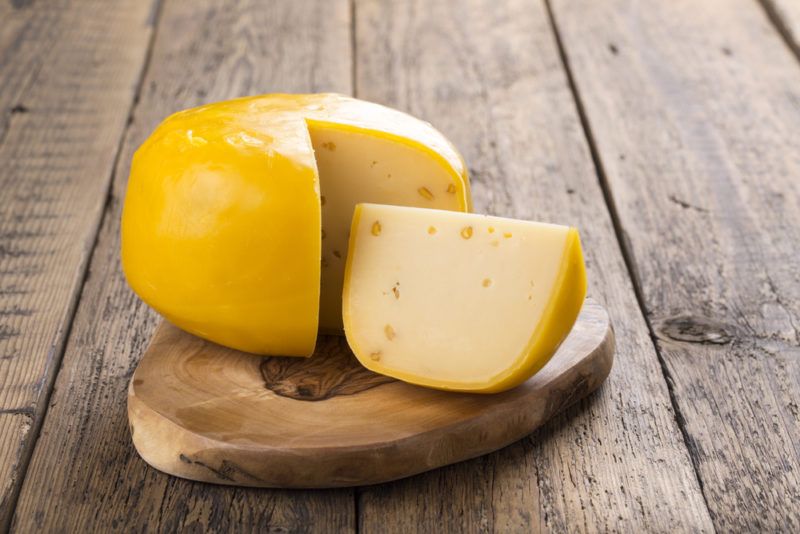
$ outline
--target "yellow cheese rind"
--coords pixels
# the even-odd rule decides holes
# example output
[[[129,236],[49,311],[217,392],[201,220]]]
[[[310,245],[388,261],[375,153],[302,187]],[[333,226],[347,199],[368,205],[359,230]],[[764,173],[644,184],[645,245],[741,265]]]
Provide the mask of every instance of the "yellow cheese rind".
[[[122,219],[121,248],[123,269],[132,289],[147,303],[180,328],[222,345],[257,354],[309,356],[313,353],[319,322],[321,241],[320,182],[309,130],[322,125],[344,132],[357,132],[414,147],[445,167],[457,189],[457,209],[468,209],[471,201],[465,164],[451,144],[429,124],[389,108],[335,94],[311,95],[264,95],[216,103],[180,112],[168,117],[139,148],[133,159]]]
[[[474,391],[485,393],[496,393],[518,386],[539,371],[551,359],[571,330],[579,314],[586,296],[587,282],[582,249],[578,230],[571,227],[565,249],[558,281],[553,288],[553,292],[543,316],[532,335],[528,345],[518,359],[516,364],[503,374],[493,378],[490,384],[485,387]]]
[[[446,390],[488,393],[506,390],[527,380],[548,361],[573,326],[585,297],[586,278],[579,238],[576,229],[493,217],[389,206],[359,205],[354,215],[343,297],[343,314],[348,342],[361,363],[373,371],[419,385]]]
[[[270,142],[256,131],[249,131],[242,145],[225,140],[226,135],[236,136],[241,130],[228,133],[203,131],[204,120],[171,130],[158,140],[145,143],[134,157],[122,219],[122,265],[131,288],[147,303],[180,328],[216,343],[251,353],[308,356],[313,352],[317,330],[317,308],[319,299],[320,215],[316,170],[278,152],[262,151],[257,141]],[[185,132],[194,130],[190,139]]]

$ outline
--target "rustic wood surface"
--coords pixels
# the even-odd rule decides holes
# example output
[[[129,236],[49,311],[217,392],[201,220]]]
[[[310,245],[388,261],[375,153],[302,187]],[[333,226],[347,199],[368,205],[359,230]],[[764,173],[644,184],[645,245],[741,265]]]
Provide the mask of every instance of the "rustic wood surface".
[[[800,527],[800,333],[800,142],[800,63],[797,3],[792,0],[625,1],[549,0],[391,2],[364,0],[193,1],[8,0],[0,9],[0,531],[285,531],[453,532],[574,531],[798,531]],[[575,224],[583,231],[591,294],[608,308],[617,332],[616,367],[602,388],[529,437],[498,452],[396,482],[354,490],[292,491],[235,488],[184,481],[158,472],[139,459],[130,443],[125,412],[126,386],[158,319],[130,293],[118,268],[118,221],[132,152],[164,116],[180,108],[245,94],[334,90],[400,107],[431,121],[458,144],[470,165],[477,209],[495,214]]]
[[[151,469],[138,456],[130,443],[125,402],[129,379],[157,323],[157,317],[130,292],[119,267],[119,221],[132,152],[168,113],[203,102],[274,91],[350,91],[351,71],[349,7],[346,1],[284,2],[266,4],[258,0],[249,1],[166,1],[161,10],[151,56],[115,173],[112,192],[45,421],[19,500],[12,528],[19,532],[206,531],[346,531],[355,529],[353,490],[307,492],[235,489],[175,479]],[[320,11],[327,15],[308,25]]]
[[[193,480],[254,487],[327,488],[375,484],[402,478],[495,451],[526,436],[552,416],[597,389],[607,377],[613,361],[614,339],[606,310],[593,300],[586,302],[572,331],[545,368],[517,388],[495,395],[459,394],[415,386],[374,373],[361,366],[341,336],[321,337],[312,358],[271,357],[262,358],[216,345],[181,331],[169,323],[161,323],[131,379],[128,398],[128,414],[133,443],[144,461],[164,472]]]
[[[554,530],[640,531],[663,523],[678,531],[712,531],[711,523],[671,406],[668,391],[624,264],[570,91],[544,4],[520,0],[501,3],[490,0],[465,0],[459,9],[421,0],[411,3],[366,2],[357,4],[357,92],[360,97],[389,103],[432,121],[462,150],[470,168],[476,210],[515,217],[576,225],[580,230],[587,261],[589,293],[607,306],[617,333],[616,365],[598,397],[583,402],[529,439],[489,456],[407,480],[361,490],[361,521],[365,531],[379,532],[387,522],[402,532],[413,532],[440,521],[451,530],[464,532]]]
[[[107,195],[111,174],[150,39],[152,1],[122,0],[112,5],[102,1],[54,1],[49,5],[27,1],[2,2],[0,12],[0,385],[0,530],[8,524],[56,374]]]
[[[634,268],[644,306],[716,529],[723,531],[800,531],[800,227],[800,67],[758,4],[745,0],[694,2],[576,2],[554,0],[553,9],[609,193],[625,236],[623,244]]]

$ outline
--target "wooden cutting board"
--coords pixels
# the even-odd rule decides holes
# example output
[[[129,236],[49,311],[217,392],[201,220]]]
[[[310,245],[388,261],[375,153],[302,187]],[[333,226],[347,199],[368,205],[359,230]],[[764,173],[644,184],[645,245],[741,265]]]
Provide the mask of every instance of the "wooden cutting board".
[[[128,399],[130,430],[135,448],[146,462],[164,472],[189,479],[232,485],[295,488],[337,487],[372,484],[397,479],[494,451],[527,435],[556,413],[596,389],[608,375],[613,362],[614,336],[606,310],[590,298],[585,304],[576,325],[555,356],[538,374],[514,390],[492,395],[449,393],[406,384],[371,372],[360,366],[342,337],[323,337],[313,358],[259,357],[221,347],[185,333],[164,321],[157,330],[130,383]]]

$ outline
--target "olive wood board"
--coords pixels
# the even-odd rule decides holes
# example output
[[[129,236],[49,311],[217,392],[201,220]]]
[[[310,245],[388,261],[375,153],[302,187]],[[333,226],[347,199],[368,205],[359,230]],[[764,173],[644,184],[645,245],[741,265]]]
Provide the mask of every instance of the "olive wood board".
[[[322,336],[312,358],[260,357],[225,348],[192,336],[164,321],[157,329],[129,384],[128,413],[133,443],[143,459],[156,469],[183,478],[230,485],[291,488],[321,488],[366,485],[398,479],[494,451],[528,435],[551,416],[597,389],[611,370],[614,352],[614,334],[605,308],[588,298],[572,331],[548,364],[532,378],[512,390],[496,394],[453,393],[415,386],[373,373],[360,365],[341,336]]]

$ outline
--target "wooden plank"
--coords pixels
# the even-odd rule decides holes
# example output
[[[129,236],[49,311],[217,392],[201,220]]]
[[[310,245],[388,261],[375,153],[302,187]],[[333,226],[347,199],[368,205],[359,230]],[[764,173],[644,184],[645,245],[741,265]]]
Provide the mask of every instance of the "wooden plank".
[[[648,2],[555,0],[553,8],[602,165],[638,277],[647,316],[653,328],[717,531],[800,531],[800,513],[800,273],[800,66],[758,5],[747,0]]]
[[[159,121],[171,112],[203,102],[254,93],[282,91],[350,90],[351,63],[349,6],[346,1],[271,2],[249,1],[166,1],[142,92],[116,171],[111,202],[106,214],[51,402],[20,498],[13,526],[18,531],[196,531],[349,531],[355,526],[353,490],[309,492],[247,490],[196,483],[169,477],[150,468],[134,453],[127,426],[125,398],[129,378],[155,326],[157,317],[128,290],[119,268],[118,239],[120,212],[132,153]]]
[[[787,44],[794,52],[800,61],[800,3],[795,0],[760,0],[769,17],[778,30],[782,35]]]
[[[0,87],[0,140],[5,137],[14,114],[21,113],[27,108],[23,100],[26,91],[35,84],[42,69],[46,66],[52,69],[53,64],[47,61],[47,51],[56,42],[64,43],[64,33],[67,28],[64,15],[74,16],[75,2],[68,0],[52,0],[46,5],[38,3],[12,1],[0,3],[0,19],[4,22],[0,27],[0,71],[2,71],[3,83]]]
[[[500,3],[493,1],[383,3],[365,0],[356,4],[358,96],[396,105],[433,122],[461,148],[470,165],[476,209],[494,214],[578,225],[581,233],[589,271],[590,294],[608,306],[616,328],[618,350],[610,377],[598,394],[582,402],[540,432],[497,453],[400,482],[363,489],[360,496],[361,524],[365,532],[416,532],[435,526],[442,531],[466,532],[507,531],[643,531],[664,528],[676,531],[712,531],[712,525],[672,410],[667,386],[630,282],[599,185],[543,3],[520,0]]]
[[[149,44],[152,1],[123,0],[112,5],[102,1],[63,1],[45,2],[3,2],[0,11],[0,206],[0,410],[0,528],[7,527],[59,362],[102,213],[114,163]]]

